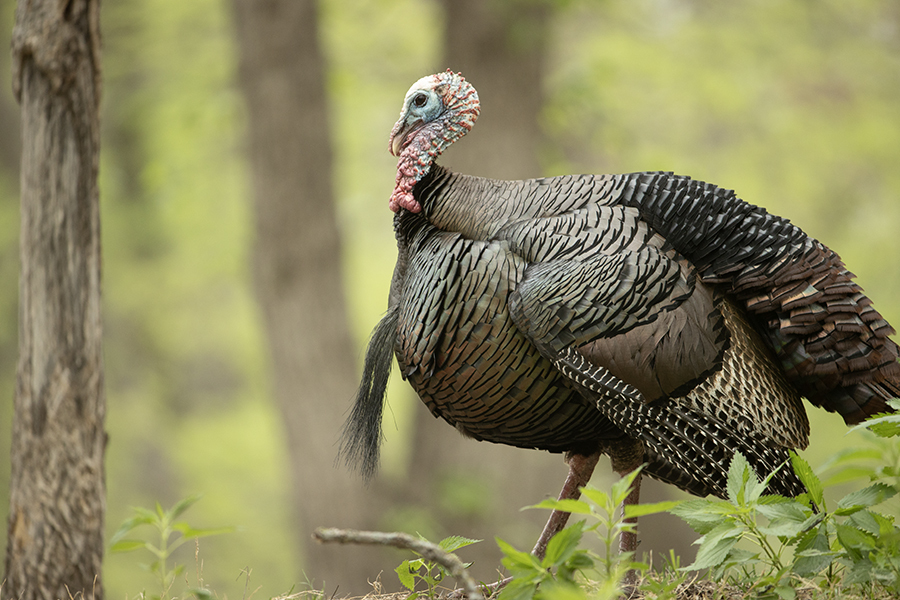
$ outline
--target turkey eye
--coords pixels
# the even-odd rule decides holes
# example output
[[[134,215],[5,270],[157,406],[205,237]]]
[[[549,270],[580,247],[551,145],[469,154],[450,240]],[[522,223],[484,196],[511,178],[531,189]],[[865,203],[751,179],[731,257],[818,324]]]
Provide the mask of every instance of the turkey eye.
[[[426,94],[422,93],[415,95],[413,103],[416,108],[421,108],[427,104],[428,98]]]

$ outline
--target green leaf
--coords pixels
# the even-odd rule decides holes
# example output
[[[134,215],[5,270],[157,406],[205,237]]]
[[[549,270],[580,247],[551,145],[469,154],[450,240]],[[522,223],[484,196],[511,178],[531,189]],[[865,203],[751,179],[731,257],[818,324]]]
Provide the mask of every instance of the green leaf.
[[[199,600],[213,600],[214,596],[212,592],[205,588],[188,588],[187,592],[195,596]]]
[[[536,590],[536,585],[532,582],[519,579],[514,579],[501,590],[498,600],[533,600]]]
[[[611,493],[613,504],[617,506],[622,504],[630,492],[634,481],[638,476],[643,468],[643,464],[627,474],[614,483],[611,489]]]
[[[751,475],[748,479],[745,496],[745,503],[754,503],[758,501],[768,486],[771,481],[781,470],[785,468],[787,460],[776,468],[764,478],[760,481],[754,470],[749,466]]]
[[[729,552],[724,562],[723,560],[723,565],[734,564],[739,564],[743,565],[758,562],[759,553],[737,547],[733,547]]]
[[[871,561],[866,558],[854,556],[849,569],[845,570],[843,580],[844,585],[864,584],[872,583],[874,566]]]
[[[581,490],[582,494],[597,505],[605,510],[611,505],[615,506],[616,504],[612,502],[610,495],[603,491],[589,486],[587,486]]]
[[[415,584],[415,577],[410,565],[410,560],[405,560],[394,569],[397,574],[401,584],[409,590],[414,592]]]
[[[541,564],[545,568],[549,568],[556,567],[568,560],[577,549],[582,537],[583,531],[583,521],[569,526],[560,531],[551,538],[548,544],[545,556]]]
[[[861,466],[857,467],[844,467],[823,481],[823,487],[827,488],[853,481],[862,479],[868,481],[873,480],[876,476],[875,470],[869,466]]]
[[[544,600],[588,600],[588,596],[587,591],[580,586],[567,582],[551,581],[541,585],[541,592],[540,597]]]
[[[837,524],[835,528],[838,539],[841,544],[853,558],[858,559],[863,558],[867,553],[875,548],[875,541],[873,537],[858,529],[852,526],[844,524]]]
[[[504,555],[501,563],[515,575],[538,572],[543,572],[541,564],[535,556],[529,553],[517,550],[510,544],[499,538],[495,538],[497,544]]]
[[[171,525],[172,530],[180,532],[184,539],[191,539],[226,533],[230,533],[235,531],[235,527],[226,527],[199,529],[195,529],[185,522],[179,522]]]
[[[877,449],[865,447],[861,448],[850,448],[839,451],[827,459],[818,470],[819,474],[831,469],[846,464],[855,464],[862,461],[869,460],[877,460],[881,458],[881,452]]]
[[[624,507],[624,514],[626,518],[633,518],[670,511],[683,501],[663,501],[655,503],[647,504],[628,505]]]
[[[152,510],[141,507],[132,507],[131,510],[135,513],[136,517],[142,520],[147,523],[157,523],[161,522],[158,513]]]
[[[453,535],[445,538],[439,542],[438,546],[447,552],[453,552],[458,549],[483,541],[479,539],[474,539]]]
[[[900,415],[892,415],[881,420],[869,424],[868,429],[880,437],[884,438],[900,436]]]
[[[880,482],[877,482],[865,488],[850,493],[839,501],[835,513],[839,515],[848,515],[859,510],[876,505],[892,497],[897,494],[897,490],[891,486]]]
[[[736,507],[727,503],[702,499],[684,501],[668,511],[684,520],[696,533],[705,534],[711,531],[717,526],[731,513],[737,511]]]
[[[750,480],[752,471],[750,466],[745,457],[739,452],[735,452],[731,462],[727,476],[726,487],[728,498],[733,504],[740,506],[744,504],[745,493],[748,481]]]
[[[110,545],[114,544],[127,535],[138,526],[152,524],[155,520],[155,516],[147,517],[142,515],[138,515],[124,521],[110,539]]]
[[[894,526],[892,521],[885,516],[863,509],[851,515],[848,520],[856,527],[874,536],[884,536],[889,534],[894,531]]]
[[[757,526],[759,532],[765,535],[783,538],[794,538],[803,532],[803,522],[779,521],[765,526],[761,525]]]
[[[724,561],[733,547],[740,538],[741,532],[740,528],[730,523],[723,523],[702,537],[695,561],[683,570],[698,570],[716,567]]]
[[[793,555],[793,570],[802,577],[811,577],[821,572],[830,566],[835,561],[835,552],[831,548],[826,526],[822,525],[807,532],[800,537]]]
[[[793,587],[783,585],[779,585],[774,587],[773,592],[782,600],[796,600],[796,592]]]
[[[194,494],[183,499],[178,502],[168,511],[167,515],[170,520],[176,519],[201,498],[202,494]]]
[[[701,544],[694,562],[688,566],[681,569],[685,571],[693,571],[716,567],[720,565],[728,555],[730,551],[737,542],[737,538],[722,538],[712,542]]]
[[[145,548],[148,544],[142,540],[124,539],[111,544],[110,548],[110,552],[117,553],[121,553],[133,551],[139,549]]]
[[[821,508],[825,507],[823,487],[821,482],[812,469],[807,461],[800,456],[796,452],[790,451],[790,460],[794,472],[808,491],[811,501]]]
[[[546,499],[539,503],[525,508],[535,508],[557,510],[574,514],[592,515],[591,506],[584,501],[572,499],[565,499],[561,500],[553,499]]]
[[[768,504],[761,504],[757,506],[757,511],[769,520],[769,525],[757,527],[762,534],[774,536],[794,538],[813,523],[807,521],[811,515],[811,510],[798,502],[790,501]]]
[[[575,552],[567,561],[565,566],[571,571],[580,570],[586,570],[592,568],[596,564],[594,560],[587,551],[580,550]]]

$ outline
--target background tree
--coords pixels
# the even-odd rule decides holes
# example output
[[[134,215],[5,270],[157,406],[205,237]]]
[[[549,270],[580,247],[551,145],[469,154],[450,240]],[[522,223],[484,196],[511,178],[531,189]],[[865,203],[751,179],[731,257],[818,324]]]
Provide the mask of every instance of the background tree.
[[[10,461],[7,453],[10,447],[13,407],[12,396],[15,385],[18,350],[18,279],[20,265],[19,256],[19,226],[20,222],[19,175],[21,159],[20,109],[13,95],[10,74],[11,61],[0,60],[0,81],[8,84],[0,86],[0,151],[3,156],[0,160],[0,280],[6,284],[0,287],[0,389],[6,390],[10,401],[0,403],[0,448],[5,452],[0,459],[0,514],[7,514],[9,487]],[[15,13],[15,0],[0,0],[0,47],[9,49]],[[5,556],[5,545],[0,543],[0,556]]]
[[[19,2],[13,36],[13,88],[22,106],[23,156],[21,171],[22,202],[19,355],[13,427],[11,491],[4,596],[19,599],[53,599],[83,592],[102,599],[101,568],[105,506],[104,463],[106,436],[104,429],[105,406],[101,350],[99,198],[98,194],[100,69],[99,2],[88,0],[73,3],[63,12],[52,2]]]
[[[451,146],[439,161],[453,170],[486,177],[515,179],[540,176],[539,148],[543,137],[539,116],[544,102],[545,62],[554,9],[552,3],[541,0],[517,2],[470,0],[444,0],[440,3],[443,13],[442,59],[430,71],[449,69],[461,72],[476,87],[483,107],[477,125],[460,145]],[[539,511],[519,512],[528,497],[537,500],[556,494],[565,477],[566,467],[561,456],[469,440],[441,419],[437,419],[416,398],[414,450],[407,476],[416,482],[417,500],[431,511],[443,535],[452,533],[477,538],[496,535],[524,548],[536,540],[546,516]],[[489,539],[466,550],[466,559],[474,562],[472,571],[476,577],[486,581],[495,578],[501,554]]]
[[[274,394],[282,415],[287,436],[297,534],[304,548],[304,568],[319,583],[340,582],[342,593],[366,593],[373,570],[372,554],[363,548],[312,547],[311,531],[325,523],[340,523],[346,527],[372,526],[367,516],[379,507],[374,490],[366,490],[356,475],[335,464],[335,443],[356,385],[355,345],[349,330],[342,278],[342,251],[334,202],[329,109],[325,86],[325,64],[320,47],[317,2],[313,0],[236,0],[234,4],[241,58],[240,80],[248,110],[248,154],[251,168],[256,222],[256,235],[253,262],[256,290],[262,309],[272,366]]]

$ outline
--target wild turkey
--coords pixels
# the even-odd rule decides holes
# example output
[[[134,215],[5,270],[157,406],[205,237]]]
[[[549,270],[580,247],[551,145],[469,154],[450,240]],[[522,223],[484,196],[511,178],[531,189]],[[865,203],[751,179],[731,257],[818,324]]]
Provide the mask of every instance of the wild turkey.
[[[440,152],[471,129],[480,111],[477,92],[461,75],[447,72],[422,78],[409,89],[390,141],[391,152],[399,157],[396,183],[390,202],[399,251],[387,311],[370,342],[360,391],[346,427],[343,454],[369,477],[377,466],[383,396],[394,353],[402,373],[432,412],[474,439],[569,454],[570,476],[561,496],[574,497],[590,476],[600,452],[610,453],[614,469],[622,474],[646,462],[645,473],[698,495],[724,496],[727,468],[737,450],[761,473],[771,473],[786,461],[790,449],[807,447],[809,425],[801,399],[841,415],[849,425],[888,409],[886,400],[900,395],[899,347],[887,337],[895,332],[874,308],[835,253],[785,220],[737,198],[732,191],[669,173],[654,172],[613,175],[577,175],[520,181],[499,181],[453,173],[434,163]],[[804,490],[790,468],[781,468],[768,490],[793,496]],[[564,518],[555,515],[535,549],[538,554]],[[634,537],[621,540],[623,549],[634,550]]]

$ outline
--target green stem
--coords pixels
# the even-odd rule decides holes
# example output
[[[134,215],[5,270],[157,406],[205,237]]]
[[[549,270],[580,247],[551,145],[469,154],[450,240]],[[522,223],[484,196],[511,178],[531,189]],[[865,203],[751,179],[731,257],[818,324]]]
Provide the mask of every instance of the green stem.
[[[165,600],[168,593],[168,590],[166,584],[167,575],[166,562],[169,554],[168,541],[171,531],[167,524],[164,521],[161,532],[161,540],[159,558],[159,573],[161,584],[160,600]]]
[[[742,519],[743,523],[754,537],[758,546],[760,546],[777,570],[781,571],[783,567],[780,561],[780,557],[775,551],[773,547],[768,543],[767,536],[758,530],[755,517],[749,519],[746,515],[742,515]]]
[[[606,520],[604,524],[606,528],[606,534],[604,537],[605,552],[604,563],[607,579],[608,581],[612,576],[612,564],[611,551],[613,543],[613,539],[614,535],[611,521]]]

